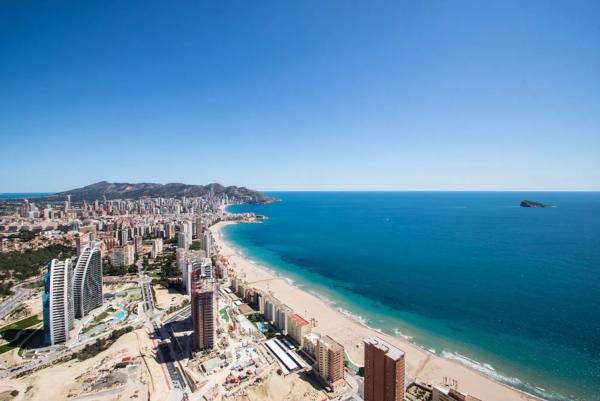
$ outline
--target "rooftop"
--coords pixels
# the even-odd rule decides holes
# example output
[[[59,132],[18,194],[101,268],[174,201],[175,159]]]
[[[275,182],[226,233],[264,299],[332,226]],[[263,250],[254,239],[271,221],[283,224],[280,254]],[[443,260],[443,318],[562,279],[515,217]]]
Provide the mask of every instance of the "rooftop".
[[[310,323],[298,314],[293,314],[291,317],[292,321],[297,325],[302,326],[307,325]]]
[[[257,312],[248,305],[244,303],[243,303],[239,305],[238,304],[238,309],[241,314],[244,315],[249,315],[254,314]]]
[[[403,351],[384,340],[378,337],[374,336],[366,339],[364,341],[365,344],[369,344],[382,351],[390,358],[396,361],[404,356],[404,351]]]
[[[319,342],[326,344],[327,347],[333,351],[343,351],[344,347],[329,336],[326,336],[319,339]]]

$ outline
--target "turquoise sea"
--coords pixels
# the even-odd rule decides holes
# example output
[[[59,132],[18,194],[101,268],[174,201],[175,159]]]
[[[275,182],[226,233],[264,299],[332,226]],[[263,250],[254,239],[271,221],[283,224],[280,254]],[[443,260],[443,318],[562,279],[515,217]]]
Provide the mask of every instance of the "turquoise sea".
[[[39,192],[36,192],[32,193],[0,193],[0,199],[30,199],[48,196],[53,194],[54,193]]]
[[[549,400],[600,400],[600,193],[448,192],[290,192],[268,194],[281,198],[281,202],[265,205],[235,205],[228,208],[230,212],[256,212],[269,217],[263,224],[241,224],[225,227],[223,236],[253,261],[293,280],[297,285],[326,297],[338,308],[371,326],[391,334],[402,335],[436,354],[457,360],[510,385]],[[552,208],[534,209],[518,207],[523,198],[550,204]]]

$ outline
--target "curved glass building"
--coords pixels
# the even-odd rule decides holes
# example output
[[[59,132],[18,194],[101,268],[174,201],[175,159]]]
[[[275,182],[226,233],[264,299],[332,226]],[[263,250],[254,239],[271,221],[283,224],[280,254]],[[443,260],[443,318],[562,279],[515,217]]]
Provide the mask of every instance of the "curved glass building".
[[[86,315],[92,310],[102,305],[102,259],[99,247],[87,245],[82,251],[74,269],[73,284],[74,313],[76,318],[80,318]]]
[[[44,329],[46,343],[53,345],[67,341],[69,338],[69,330],[73,329],[74,309],[72,294],[72,278],[73,272],[71,260],[60,261],[54,258],[48,265],[48,270],[44,277],[45,291],[42,297],[43,303]]]

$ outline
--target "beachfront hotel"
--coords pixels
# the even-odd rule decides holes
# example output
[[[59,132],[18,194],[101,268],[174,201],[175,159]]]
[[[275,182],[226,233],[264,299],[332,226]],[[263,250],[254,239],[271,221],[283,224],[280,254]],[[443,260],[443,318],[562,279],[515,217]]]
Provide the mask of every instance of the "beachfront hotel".
[[[403,351],[378,337],[372,337],[364,340],[364,401],[402,401],[404,398],[405,386],[405,355]]]
[[[325,336],[318,339],[316,344],[315,353],[319,375],[329,384],[333,387],[335,387],[337,383],[343,382],[344,376],[344,347],[329,336]]]
[[[86,246],[83,250],[77,261],[74,271],[73,278],[73,290],[74,314],[77,319],[85,316],[92,310],[102,305],[103,299],[103,291],[102,286],[103,282],[102,273],[102,261],[100,249],[96,246]]]
[[[290,325],[289,321],[290,317],[294,314],[294,311],[288,306],[284,304],[279,304],[277,308],[275,309],[274,314],[273,325],[279,330],[283,333],[288,334],[290,331]],[[246,288],[242,288],[244,289],[244,299],[247,292],[248,292]]]
[[[311,325],[308,321],[298,314],[294,314],[288,317],[288,335],[301,346],[303,346],[304,338],[307,334],[311,332]]]
[[[69,338],[69,331],[73,328],[74,314],[74,309],[72,293],[72,278],[73,270],[70,258],[63,261],[55,259],[48,264],[48,270],[44,276],[44,293],[42,297],[44,329],[44,339],[47,344],[53,345],[67,341]]]

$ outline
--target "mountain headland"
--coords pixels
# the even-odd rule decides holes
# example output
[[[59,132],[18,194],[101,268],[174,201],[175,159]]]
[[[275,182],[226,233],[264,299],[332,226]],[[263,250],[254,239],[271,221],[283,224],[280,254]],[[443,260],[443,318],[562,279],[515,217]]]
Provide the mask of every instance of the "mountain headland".
[[[87,186],[57,193],[53,195],[43,198],[43,201],[54,201],[63,200],[67,195],[71,195],[72,201],[92,201],[98,199],[138,199],[146,197],[198,197],[210,195],[225,195],[240,202],[249,203],[267,203],[276,200],[266,196],[257,191],[243,187],[233,186],[224,186],[217,183],[213,183],[205,185],[192,185],[180,183],[170,183],[166,184],[150,183],[111,183],[106,181],[102,181]]]

